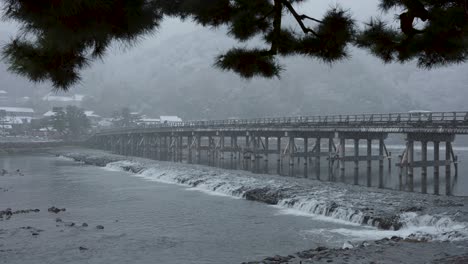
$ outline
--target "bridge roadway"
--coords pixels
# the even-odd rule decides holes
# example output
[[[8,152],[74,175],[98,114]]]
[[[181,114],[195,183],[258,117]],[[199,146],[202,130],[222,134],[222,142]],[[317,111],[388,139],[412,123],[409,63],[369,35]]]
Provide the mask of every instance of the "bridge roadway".
[[[297,176],[298,166],[303,165],[302,169],[303,177],[307,178],[310,170],[309,165],[314,160],[313,164],[317,178],[321,179],[321,160],[325,158],[328,163],[328,180],[335,180],[332,171],[335,164],[339,166],[340,176],[344,180],[346,162],[354,163],[354,184],[359,184],[359,162],[367,162],[366,186],[372,186],[372,161],[378,162],[378,188],[384,188],[384,161],[388,160],[390,171],[392,158],[385,145],[385,140],[389,134],[406,134],[406,149],[398,156],[397,165],[399,172],[399,190],[414,191],[414,172],[416,168],[421,172],[421,193],[427,193],[427,167],[433,167],[433,194],[439,194],[440,176],[440,167],[445,167],[445,194],[451,195],[452,166],[457,176],[458,168],[458,160],[453,151],[452,144],[456,135],[468,135],[468,112],[415,112],[409,113],[366,114],[245,119],[236,119],[201,121],[191,121],[124,128],[103,130],[98,132],[89,140],[90,146],[107,150],[124,155],[139,156],[161,160],[192,163],[195,153],[195,163],[201,164],[204,159],[212,166],[225,166],[225,153],[231,158],[228,168],[250,170],[255,173],[269,173],[270,164],[269,157],[276,156],[276,174],[284,174],[283,162],[287,160],[289,176]],[[421,142],[421,161],[414,160],[414,142]],[[427,160],[427,147],[430,142],[434,145],[433,160]],[[366,155],[359,155],[360,141],[365,141],[367,145]],[[373,140],[378,142],[378,154],[373,156],[372,149]],[[440,144],[445,144],[445,159],[440,159]],[[346,142],[351,140],[354,144],[352,151],[346,150]],[[322,140],[328,141],[324,145]]]

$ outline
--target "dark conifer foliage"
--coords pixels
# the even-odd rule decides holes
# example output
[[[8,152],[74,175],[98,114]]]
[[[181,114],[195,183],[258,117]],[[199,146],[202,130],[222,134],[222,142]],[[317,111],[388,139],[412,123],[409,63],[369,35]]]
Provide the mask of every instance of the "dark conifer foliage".
[[[464,62],[467,55],[467,29],[468,9],[466,0],[380,0],[380,8],[385,12],[395,12],[400,23],[399,27],[392,26],[381,19],[372,18],[361,31],[351,16],[350,12],[339,7],[333,7],[325,11],[322,18],[314,18],[300,12],[300,5],[295,5],[306,0],[93,0],[4,0],[3,17],[18,21],[22,26],[20,35],[3,48],[4,59],[9,63],[11,71],[25,76],[34,81],[51,80],[56,88],[66,89],[80,80],[79,71],[93,60],[103,57],[108,46],[114,41],[132,43],[141,36],[155,31],[164,16],[170,16],[190,19],[204,26],[211,27],[227,26],[228,34],[242,43],[256,37],[263,39],[264,45],[252,48],[236,47],[217,57],[214,64],[221,69],[234,71],[246,78],[261,76],[269,78],[279,76],[282,68],[278,61],[278,56],[302,55],[330,63],[346,58],[348,54],[347,46],[354,45],[366,49],[386,62],[404,62],[417,59],[419,66],[426,68]],[[295,32],[283,24],[284,16],[292,16],[300,29]]]
[[[468,54],[468,1],[464,0],[381,0],[380,7],[382,11],[387,12],[394,10],[400,11],[398,15],[400,27],[394,28],[377,18],[372,18],[367,24],[365,29],[357,36],[356,41],[357,46],[367,48],[375,55],[381,58],[386,62],[405,62],[416,58],[419,66],[425,68],[429,68],[451,64],[465,62]]]

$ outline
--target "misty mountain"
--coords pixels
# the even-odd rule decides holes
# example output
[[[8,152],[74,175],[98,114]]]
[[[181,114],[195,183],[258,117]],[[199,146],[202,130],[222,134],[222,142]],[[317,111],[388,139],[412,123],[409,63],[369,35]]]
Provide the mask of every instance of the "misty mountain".
[[[317,114],[405,111],[416,108],[429,108],[429,104],[433,110],[446,110],[464,108],[463,99],[446,96],[448,90],[462,92],[468,77],[458,74],[468,68],[464,66],[428,71],[418,69],[413,65],[384,65],[377,59],[359,50],[353,50],[351,59],[331,65],[325,64],[309,58],[292,57],[284,59],[285,70],[280,79],[261,79],[245,80],[230,72],[224,72],[212,67],[215,56],[232,47],[238,45],[234,40],[227,38],[220,32],[202,29],[187,33],[176,35],[159,42],[145,41],[121,55],[119,50],[103,62],[95,65],[84,74],[83,86],[88,93],[94,95],[101,112],[127,104],[134,109],[148,113],[167,114],[178,114],[186,119],[269,116],[310,114]],[[453,75],[450,85],[443,85],[443,80]],[[438,85],[442,89],[434,89]]]
[[[464,65],[438,69],[429,71],[418,69],[413,65],[385,65],[362,50],[352,49],[352,58],[332,65],[325,64],[313,59],[297,57],[286,58],[281,61],[285,68],[280,79],[261,79],[245,80],[230,72],[224,72],[212,67],[215,57],[230,48],[239,45],[235,40],[226,37],[222,29],[214,30],[196,27],[187,31],[161,36],[157,34],[130,47],[115,46],[104,59],[83,72],[83,80],[80,85],[71,89],[71,93],[83,93],[88,95],[83,106],[104,115],[111,115],[112,112],[125,106],[152,116],[165,115],[178,115],[185,119],[206,119],[238,117],[280,116],[293,115],[405,111],[422,108],[432,110],[465,110],[465,98],[468,94],[466,87],[468,66]],[[0,64],[0,75],[3,89],[15,94],[33,94],[36,99],[51,91],[49,84],[33,84],[25,79],[6,72],[6,65]]]

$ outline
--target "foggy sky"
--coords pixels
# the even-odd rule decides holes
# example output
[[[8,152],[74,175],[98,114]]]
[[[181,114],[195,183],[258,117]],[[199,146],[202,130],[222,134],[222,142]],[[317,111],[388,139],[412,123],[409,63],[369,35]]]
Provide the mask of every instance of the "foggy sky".
[[[352,58],[330,66],[309,58],[296,57],[280,59],[285,68],[281,80],[260,78],[248,81],[240,78],[233,72],[223,72],[212,67],[215,56],[237,45],[243,45],[226,36],[224,28],[214,29],[204,28],[189,21],[182,22],[177,19],[166,19],[157,32],[140,40],[136,46],[130,47],[115,44],[102,61],[98,61],[84,71],[82,82],[71,89],[70,93],[83,93],[94,96],[97,101],[106,101],[105,108],[97,111],[110,111],[124,103],[137,110],[160,114],[177,114],[186,118],[223,118],[234,116],[289,115],[323,113],[336,113],[348,111],[367,112],[406,111],[415,107],[437,110],[466,110],[464,99],[468,94],[466,73],[468,69],[467,65],[452,66],[429,71],[417,69],[413,63],[403,65],[397,64],[385,65],[365,51],[352,48]],[[327,7],[332,6],[338,2],[342,6],[351,10],[354,18],[360,25],[369,18],[381,14],[377,9],[378,0],[353,0],[329,1],[321,0],[300,5],[299,12],[320,18]],[[20,77],[7,72],[5,64],[0,63],[1,88],[18,95],[41,95],[51,90],[50,83],[34,84]],[[2,44],[16,33],[15,24],[2,22],[0,26],[0,40]],[[296,27],[294,22],[286,20],[288,25]],[[256,40],[245,45],[257,45]],[[394,15],[387,15],[391,22]]]

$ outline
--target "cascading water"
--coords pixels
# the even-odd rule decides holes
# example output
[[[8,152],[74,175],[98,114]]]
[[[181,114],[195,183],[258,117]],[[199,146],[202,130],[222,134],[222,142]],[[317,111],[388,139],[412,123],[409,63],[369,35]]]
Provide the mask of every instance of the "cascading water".
[[[373,226],[390,231],[379,231],[381,235],[411,237],[417,239],[440,240],[459,240],[468,239],[468,225],[464,222],[457,222],[447,215],[437,215],[421,214],[417,212],[404,212],[396,210],[389,210],[384,214],[372,207],[378,201],[383,202],[393,201],[389,204],[396,206],[401,206],[403,202],[395,199],[395,192],[391,193],[372,191],[361,193],[349,189],[353,187],[334,186],[323,182],[313,181],[307,186],[302,186],[300,182],[275,176],[251,174],[243,171],[228,171],[220,169],[200,166],[187,166],[179,164],[153,162],[146,164],[134,161],[124,160],[106,164],[107,169],[128,171],[143,179],[186,186],[206,192],[239,198],[250,198],[272,204],[282,208],[291,209],[306,213],[349,222],[348,223]],[[252,191],[254,195],[249,195]]]

